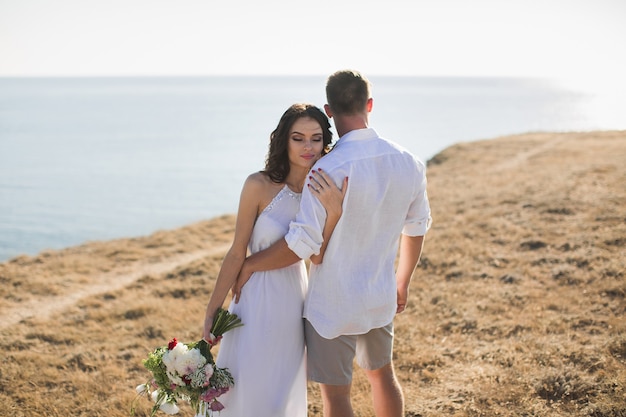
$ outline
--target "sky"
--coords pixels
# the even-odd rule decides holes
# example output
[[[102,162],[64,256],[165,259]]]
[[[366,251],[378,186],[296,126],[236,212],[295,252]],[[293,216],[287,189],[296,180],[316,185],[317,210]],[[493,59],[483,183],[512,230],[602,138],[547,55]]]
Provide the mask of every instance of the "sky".
[[[626,72],[626,55],[623,44],[626,39],[626,0],[319,0],[307,2],[292,0],[0,0],[0,76],[83,76],[326,75],[339,69],[354,68],[368,75],[548,77],[587,80],[619,81]]]

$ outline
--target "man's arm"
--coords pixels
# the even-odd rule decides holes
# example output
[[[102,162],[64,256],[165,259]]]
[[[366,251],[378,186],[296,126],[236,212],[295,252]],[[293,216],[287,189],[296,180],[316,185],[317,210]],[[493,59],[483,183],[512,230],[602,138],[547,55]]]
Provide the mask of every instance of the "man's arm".
[[[238,303],[242,288],[254,272],[283,268],[298,262],[300,259],[288,246],[284,238],[279,240],[267,249],[255,253],[245,259],[236,282],[233,288],[233,297],[236,303]]]
[[[408,297],[410,281],[421,256],[424,240],[424,236],[410,236],[402,234],[401,236],[398,266],[396,274],[397,288],[397,314],[405,310]]]

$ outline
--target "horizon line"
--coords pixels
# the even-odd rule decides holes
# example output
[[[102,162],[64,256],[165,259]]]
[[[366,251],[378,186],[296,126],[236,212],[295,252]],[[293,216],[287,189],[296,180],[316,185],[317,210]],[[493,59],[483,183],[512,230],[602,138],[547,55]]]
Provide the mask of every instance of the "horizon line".
[[[39,78],[116,78],[315,78],[320,77],[326,79],[330,74],[303,74],[283,73],[235,74],[217,73],[215,74],[0,74],[0,78],[28,78],[32,79]],[[369,78],[377,77],[394,78],[466,78],[483,79],[487,78],[496,79],[524,79],[547,80],[557,79],[560,77],[545,75],[541,76],[537,75],[488,75],[438,74],[401,74],[379,73],[369,73],[365,75]]]

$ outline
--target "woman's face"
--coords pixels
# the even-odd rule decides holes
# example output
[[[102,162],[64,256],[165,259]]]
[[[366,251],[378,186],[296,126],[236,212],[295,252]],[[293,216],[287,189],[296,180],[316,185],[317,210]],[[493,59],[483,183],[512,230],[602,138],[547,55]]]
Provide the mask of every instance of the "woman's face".
[[[323,148],[323,132],[321,127],[317,121],[309,117],[299,117],[293,124],[289,132],[288,149],[289,160],[292,167],[301,167],[309,170],[321,156]]]

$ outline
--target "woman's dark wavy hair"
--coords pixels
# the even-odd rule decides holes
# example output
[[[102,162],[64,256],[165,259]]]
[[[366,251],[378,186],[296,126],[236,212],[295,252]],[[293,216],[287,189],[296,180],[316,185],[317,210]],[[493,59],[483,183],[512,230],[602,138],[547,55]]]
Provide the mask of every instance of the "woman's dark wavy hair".
[[[293,125],[299,118],[306,117],[312,118],[318,122],[322,129],[323,135],[323,146],[322,155],[325,155],[330,149],[330,145],[332,141],[332,134],[328,117],[317,107],[311,104],[305,103],[298,103],[290,106],[282,116],[275,130],[271,133],[270,138],[269,150],[266,159],[264,173],[268,175],[271,180],[276,183],[281,183],[285,181],[290,171],[288,148],[289,134]]]

